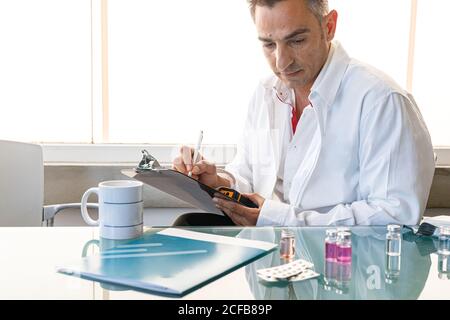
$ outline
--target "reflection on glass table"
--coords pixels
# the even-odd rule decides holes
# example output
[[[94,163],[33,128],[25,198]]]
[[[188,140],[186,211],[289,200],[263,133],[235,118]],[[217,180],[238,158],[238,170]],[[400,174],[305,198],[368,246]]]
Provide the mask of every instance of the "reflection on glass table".
[[[366,299],[450,299],[450,256],[438,253],[440,246],[439,238],[419,237],[409,232],[402,231],[401,253],[397,256],[389,256],[386,252],[386,227],[356,227],[346,230],[351,232],[351,260],[344,264],[325,260],[325,237],[327,228],[289,228],[294,238],[293,242],[295,250],[285,250],[295,254],[291,259],[303,259],[314,264],[313,269],[321,275],[311,279],[297,282],[273,284],[262,282],[257,275],[257,270],[275,266],[289,262],[289,259],[281,259],[279,249],[246,266],[220,278],[182,298],[185,299]],[[2,246],[0,285],[0,298],[7,299],[162,299],[158,296],[106,285],[57,273],[55,267],[66,263],[80,261],[82,257],[97,254],[101,251],[122,244],[99,238],[98,229],[90,227],[56,227],[54,228],[0,228],[0,242]],[[191,230],[219,235],[264,241],[280,244],[282,228],[191,228]],[[157,228],[147,228],[151,233],[162,230]],[[202,272],[204,265],[194,267]],[[334,256],[331,249],[328,257]]]
[[[189,228],[189,230],[246,239],[265,241],[280,244],[279,249],[270,254],[202,289],[198,296],[212,298],[218,296],[233,299],[236,293],[229,289],[217,293],[217,288],[223,288],[224,284],[245,290],[239,293],[247,299],[297,299],[301,300],[328,299],[338,300],[383,299],[450,299],[450,281],[443,279],[450,279],[450,256],[438,255],[439,240],[435,238],[417,236],[406,230],[401,231],[401,247],[398,254],[389,249],[387,227],[356,227],[337,230],[339,232],[350,233],[350,256],[338,259],[337,249],[333,261],[333,255],[326,251],[325,245],[326,231],[331,228],[276,228],[235,228],[231,227],[215,228],[204,228]],[[257,270],[285,264],[300,259],[314,263],[314,271],[320,273],[320,277],[297,282],[267,283],[257,276]],[[286,249],[282,246],[284,239],[281,234],[293,236],[291,240],[295,247],[293,258],[284,256]],[[110,287],[101,283],[104,292],[122,291],[128,289],[123,287]],[[117,292],[112,298],[137,297],[130,289],[127,294]],[[196,294],[187,297],[187,299],[196,298]],[[100,247],[109,247],[99,242]],[[152,229],[155,233],[160,229]]]
[[[417,244],[415,240],[407,237],[402,242],[401,255],[391,255],[386,252],[386,227],[362,227],[351,229],[351,258],[343,260],[335,259],[327,259],[325,247],[326,228],[305,228],[293,229],[296,239],[296,259],[303,259],[314,263],[315,271],[322,274],[319,278],[298,282],[293,282],[275,285],[263,282],[257,277],[256,270],[284,263],[277,252],[272,254],[246,267],[246,278],[256,299],[332,299],[336,300],[345,299],[418,299],[428,278],[431,264],[430,253],[434,254],[434,241]],[[279,230],[275,229],[264,231],[247,229],[238,236],[263,241],[279,241]],[[441,260],[442,270],[448,270],[448,260]]]

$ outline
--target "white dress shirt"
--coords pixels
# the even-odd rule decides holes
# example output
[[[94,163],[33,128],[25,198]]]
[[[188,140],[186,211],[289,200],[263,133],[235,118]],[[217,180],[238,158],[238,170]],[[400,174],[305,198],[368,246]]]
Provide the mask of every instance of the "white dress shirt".
[[[382,72],[349,57],[340,44],[334,42],[328,58],[309,94],[310,106],[305,109],[299,121],[295,135],[291,137],[290,108],[286,101],[292,100],[293,92],[274,76],[262,82],[256,89],[250,104],[242,139],[238,146],[236,157],[225,169],[234,179],[234,188],[245,193],[255,192],[266,198],[257,222],[258,226],[270,225],[291,226],[314,225],[380,225],[395,223],[414,225],[419,222],[426,205],[434,171],[433,149],[428,131],[413,97]],[[280,96],[286,100],[280,102]]]

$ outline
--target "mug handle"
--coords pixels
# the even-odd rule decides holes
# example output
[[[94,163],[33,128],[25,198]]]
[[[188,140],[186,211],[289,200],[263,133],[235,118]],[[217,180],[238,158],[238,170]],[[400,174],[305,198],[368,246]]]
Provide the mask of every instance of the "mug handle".
[[[95,187],[87,190],[83,195],[81,202],[81,213],[83,218],[88,225],[94,226],[98,226],[99,224],[99,220],[93,220],[89,215],[87,208],[87,202],[89,197],[92,193],[96,193],[98,196],[98,193],[99,189]]]
[[[82,256],[83,258],[87,256],[87,252],[91,245],[98,245],[96,246],[100,247],[100,241],[96,239],[92,239],[94,240],[89,240],[84,246],[82,252]]]

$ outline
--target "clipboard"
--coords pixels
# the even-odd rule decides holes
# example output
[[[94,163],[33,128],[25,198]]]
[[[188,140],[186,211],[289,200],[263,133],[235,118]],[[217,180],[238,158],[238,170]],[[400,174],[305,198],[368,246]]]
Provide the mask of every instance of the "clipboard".
[[[138,166],[132,169],[125,169],[121,170],[122,174],[142,182],[146,184],[171,195],[190,204],[196,208],[201,209],[207,212],[222,215],[226,215],[222,210],[218,209],[212,199],[215,195],[220,194],[226,199],[251,208],[258,208],[258,206],[235,190],[230,188],[222,187],[215,189],[208,186],[182,173],[172,169],[162,167],[156,159],[143,149],[143,157]]]

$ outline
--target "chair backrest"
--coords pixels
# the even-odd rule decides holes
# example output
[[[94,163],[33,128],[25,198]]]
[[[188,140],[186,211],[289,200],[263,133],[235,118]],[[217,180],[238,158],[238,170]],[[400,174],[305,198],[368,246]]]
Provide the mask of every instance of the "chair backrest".
[[[42,226],[42,215],[44,196],[44,173],[42,149],[41,146],[33,144],[0,140],[0,226]]]

